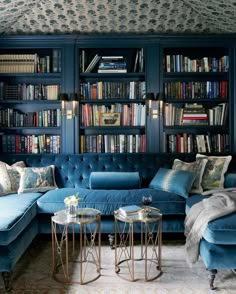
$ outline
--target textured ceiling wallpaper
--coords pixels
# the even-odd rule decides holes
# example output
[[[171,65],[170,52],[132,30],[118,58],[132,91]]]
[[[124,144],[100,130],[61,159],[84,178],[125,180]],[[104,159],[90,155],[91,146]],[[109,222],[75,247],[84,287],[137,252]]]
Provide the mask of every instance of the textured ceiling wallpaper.
[[[76,34],[101,33],[197,33],[236,33],[236,1],[232,0],[135,0],[33,0],[0,0],[0,34],[63,34],[72,33]]]

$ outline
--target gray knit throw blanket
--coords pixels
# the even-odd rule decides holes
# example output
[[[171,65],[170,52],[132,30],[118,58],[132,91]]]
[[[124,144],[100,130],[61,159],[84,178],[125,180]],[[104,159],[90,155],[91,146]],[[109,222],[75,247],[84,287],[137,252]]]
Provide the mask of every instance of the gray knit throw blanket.
[[[213,220],[236,211],[236,188],[229,188],[231,189],[226,189],[215,192],[211,192],[203,193],[203,195],[212,195],[208,198],[203,197],[202,201],[192,206],[188,214],[185,219],[185,231],[186,241],[185,245],[186,255],[186,260],[190,266],[198,260],[199,256],[199,245],[202,238],[209,222]]]

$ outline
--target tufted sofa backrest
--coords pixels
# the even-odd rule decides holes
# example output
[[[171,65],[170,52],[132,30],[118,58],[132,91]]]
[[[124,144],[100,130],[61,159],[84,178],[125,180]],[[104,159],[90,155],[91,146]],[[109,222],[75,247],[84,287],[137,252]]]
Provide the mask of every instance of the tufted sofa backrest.
[[[87,153],[85,154],[43,154],[23,155],[19,154],[15,155],[5,155],[0,156],[0,160],[4,161],[10,164],[23,159],[28,167],[39,167],[51,165],[56,165],[56,181],[59,187],[80,187],[89,188],[89,179],[90,173],[94,171],[133,172],[138,171],[142,180],[142,186],[146,188],[160,167],[171,168],[175,157],[189,162],[195,160],[195,154],[188,154],[156,153],[124,153],[120,154],[116,153],[97,153],[99,154],[91,153]],[[229,168],[230,172],[236,172],[236,156],[234,156]]]
[[[142,186],[146,188],[153,177],[160,167],[172,168],[173,160],[177,157],[172,154],[161,153],[157,154],[151,153],[137,153],[121,154],[113,153],[109,154],[101,153],[97,154],[93,153],[88,153],[84,154],[48,154],[18,155],[11,156],[7,155],[1,158],[0,159],[10,164],[23,159],[28,167],[39,167],[51,165],[55,165],[56,167],[55,171],[56,181],[59,187],[82,187],[89,188],[89,179],[90,173],[94,171],[133,172],[138,171],[142,180]],[[187,160],[192,160],[194,159],[191,155],[183,157]]]

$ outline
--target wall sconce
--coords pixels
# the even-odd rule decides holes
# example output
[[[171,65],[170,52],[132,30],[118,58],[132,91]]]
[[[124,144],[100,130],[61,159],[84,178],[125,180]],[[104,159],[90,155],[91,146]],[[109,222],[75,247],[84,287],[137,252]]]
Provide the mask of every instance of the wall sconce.
[[[148,116],[151,116],[153,118],[158,118],[158,111],[156,107],[156,103],[154,93],[147,93],[146,98],[148,102],[148,108],[147,112]]]
[[[62,115],[66,115],[66,111],[67,105],[69,99],[68,98],[68,94],[64,93],[60,93],[59,98],[61,101],[61,103]]]
[[[162,93],[158,93],[156,96],[156,98],[159,103],[159,115],[162,116],[163,114],[164,100],[163,94]]]
[[[70,100],[72,104],[72,117],[74,117],[78,115],[79,103],[78,95],[76,93],[72,93],[70,96]]]
[[[163,100],[162,95],[158,94],[157,94],[155,98],[154,93],[147,93],[148,107],[148,115],[155,119],[159,118],[163,113]]]
[[[61,94],[60,95],[60,99],[62,102],[62,115],[66,116],[66,119],[73,119],[76,115],[77,117],[78,109],[78,98],[77,94],[74,93],[70,95],[70,99],[69,99],[68,94],[64,93]]]

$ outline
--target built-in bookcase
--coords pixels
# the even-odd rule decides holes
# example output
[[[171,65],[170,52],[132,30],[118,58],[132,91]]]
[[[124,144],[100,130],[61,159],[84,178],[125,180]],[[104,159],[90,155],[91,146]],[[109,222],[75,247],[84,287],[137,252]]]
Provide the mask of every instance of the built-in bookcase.
[[[62,48],[31,48],[25,47],[17,48],[8,47],[10,48],[0,48],[0,106],[1,152],[4,153],[21,154],[25,153],[29,154],[34,153],[59,153],[61,148],[61,105],[59,99],[62,81]]]
[[[163,51],[163,91],[164,95],[163,120],[164,139],[163,150],[167,152],[196,153],[214,153],[221,152],[226,153],[230,151],[229,128],[229,104],[230,98],[229,75],[230,67],[229,52],[226,48],[220,47],[209,47],[201,48],[165,48]]]
[[[146,152],[146,132],[145,128],[146,122],[146,104],[145,53],[143,48],[102,48],[90,49],[86,48],[78,50],[80,64],[79,65],[79,83],[80,111],[79,115],[80,119],[79,125],[80,141],[80,152],[116,152],[121,153]]]
[[[236,36],[208,35],[201,36],[179,35],[151,35],[104,36],[100,35],[30,36],[0,36],[0,152],[13,154],[56,153],[115,152],[120,153],[149,152],[206,153],[235,153],[236,140],[235,129],[236,95],[235,80],[236,58]]]

